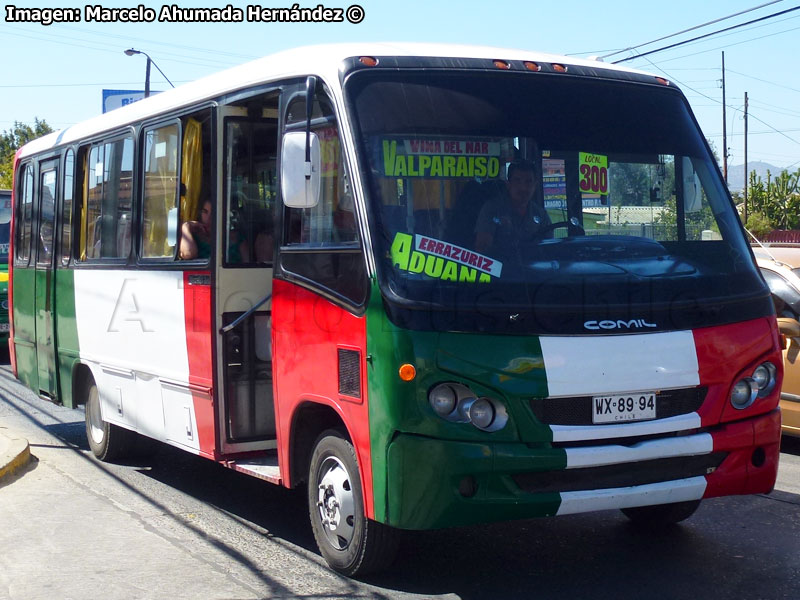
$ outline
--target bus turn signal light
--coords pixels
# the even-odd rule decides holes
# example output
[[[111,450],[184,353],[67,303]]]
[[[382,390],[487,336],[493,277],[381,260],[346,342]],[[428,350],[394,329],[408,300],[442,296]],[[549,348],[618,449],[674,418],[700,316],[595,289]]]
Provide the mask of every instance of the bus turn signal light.
[[[399,369],[399,376],[402,381],[410,382],[414,379],[416,375],[416,371],[415,367],[411,364],[406,363],[402,365]]]

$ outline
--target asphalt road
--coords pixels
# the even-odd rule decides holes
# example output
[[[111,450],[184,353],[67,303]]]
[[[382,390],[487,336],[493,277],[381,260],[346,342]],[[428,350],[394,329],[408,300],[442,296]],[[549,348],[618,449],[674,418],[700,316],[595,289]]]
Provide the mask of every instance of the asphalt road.
[[[92,457],[84,437],[83,412],[56,407],[18,385],[5,367],[0,370],[0,426],[29,438],[35,460],[24,473],[0,488],[0,598],[262,598],[570,598],[617,599],[636,598],[771,599],[800,597],[800,439],[785,438],[777,489],[768,495],[707,500],[689,521],[661,533],[645,533],[636,529],[617,511],[613,511],[405,535],[399,560],[389,572],[361,581],[348,580],[329,571],[317,553],[308,521],[303,493],[281,489],[161,444],[151,457],[123,464],[102,464]]]

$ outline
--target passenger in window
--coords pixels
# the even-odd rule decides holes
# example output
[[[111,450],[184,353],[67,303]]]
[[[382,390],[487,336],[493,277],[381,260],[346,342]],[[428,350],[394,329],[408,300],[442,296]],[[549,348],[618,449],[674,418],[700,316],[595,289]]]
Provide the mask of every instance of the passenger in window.
[[[210,257],[211,251],[211,217],[212,205],[210,201],[205,201],[202,206],[199,221],[188,221],[184,222],[181,228],[181,236],[179,248],[179,258],[185,260]]]
[[[255,261],[258,263],[271,263],[273,258],[274,237],[271,231],[263,230],[256,235],[254,246],[254,251]]]
[[[535,166],[531,161],[519,160],[508,165],[507,180],[505,193],[498,194],[487,202],[482,208],[478,216],[475,228],[475,249],[479,252],[508,257],[516,253],[520,243],[544,236],[551,222],[546,210],[535,202],[538,183]]]
[[[253,247],[253,261],[260,264],[267,264],[272,263],[273,259],[274,237],[274,228],[272,216],[268,211],[260,211],[256,216],[256,227],[258,231],[254,238]]]

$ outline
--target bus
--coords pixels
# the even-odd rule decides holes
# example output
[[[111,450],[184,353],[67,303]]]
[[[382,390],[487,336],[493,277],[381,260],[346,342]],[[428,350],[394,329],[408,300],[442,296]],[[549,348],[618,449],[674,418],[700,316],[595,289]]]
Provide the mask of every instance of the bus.
[[[780,435],[781,346],[774,308],[712,154],[680,89],[662,77],[595,61],[516,50],[454,46],[369,44],[313,47],[281,52],[154,96],[28,143],[15,156],[12,268],[12,362],[15,375],[36,393],[68,407],[84,407],[88,445],[101,461],[122,458],[149,437],[285,488],[306,486],[310,521],[321,555],[334,570],[353,577],[391,564],[401,532],[620,508],[635,523],[664,526],[688,518],[708,497],[769,492],[776,480]]]
[[[0,356],[5,356],[8,351],[9,333],[10,329],[8,307],[8,271],[9,237],[11,217],[12,195],[11,190],[0,189]]]

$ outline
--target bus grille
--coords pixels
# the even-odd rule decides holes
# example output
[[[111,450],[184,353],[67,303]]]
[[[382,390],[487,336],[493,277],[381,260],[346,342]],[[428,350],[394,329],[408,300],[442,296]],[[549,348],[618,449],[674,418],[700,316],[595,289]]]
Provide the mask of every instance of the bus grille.
[[[356,398],[361,398],[360,387],[360,353],[356,351],[339,348],[338,354],[339,393]]]
[[[511,477],[521,490],[531,493],[548,493],[617,488],[622,487],[635,486],[705,475],[716,469],[727,456],[727,452],[716,452],[706,455],[668,458],[587,468],[517,474]]]
[[[541,423],[551,425],[592,425],[592,396],[581,396],[579,397],[544,398],[534,398],[530,400],[530,406],[535,416]],[[656,418],[660,419],[698,411],[704,400],[708,389],[704,387],[660,391],[657,395]]]

